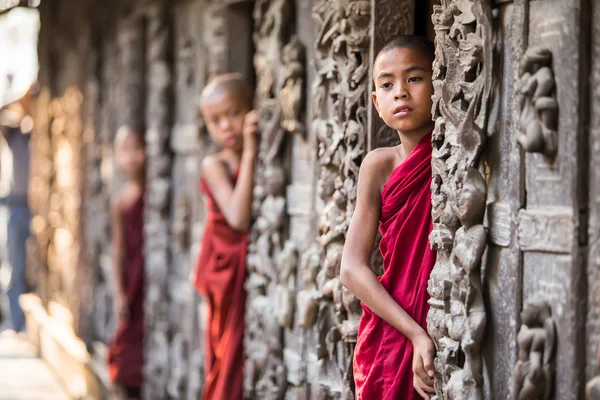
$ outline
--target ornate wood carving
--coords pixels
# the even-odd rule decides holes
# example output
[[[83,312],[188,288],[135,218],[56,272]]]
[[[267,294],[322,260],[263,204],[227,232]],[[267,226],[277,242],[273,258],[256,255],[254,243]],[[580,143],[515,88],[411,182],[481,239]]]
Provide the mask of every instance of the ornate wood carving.
[[[318,30],[315,46],[315,68],[317,73],[313,87],[314,103],[312,130],[317,139],[320,174],[317,186],[317,209],[322,212],[318,225],[317,247],[313,247],[304,255],[303,270],[304,289],[297,298],[302,309],[301,324],[307,328],[314,326],[317,363],[309,366],[315,377],[312,383],[316,398],[354,398],[354,388],[351,363],[361,310],[360,303],[339,282],[341,256],[347,228],[355,206],[358,169],[366,148],[368,123],[367,118],[369,102],[368,94],[370,42],[371,6],[369,1],[319,1],[314,4],[313,15]],[[321,269],[316,273],[317,260],[320,260]]]
[[[433,66],[434,92],[433,116],[435,123],[433,138],[433,154],[432,211],[434,227],[430,237],[433,249],[438,251],[437,259],[427,288],[431,296],[428,320],[428,332],[436,344],[437,354],[435,361],[436,379],[435,386],[437,399],[481,399],[483,382],[480,350],[486,318],[481,289],[480,262],[486,245],[486,234],[483,225],[486,197],[486,183],[478,169],[485,139],[487,103],[490,95],[492,58],[491,13],[489,2],[478,0],[442,0],[440,5],[434,6],[433,21],[436,34],[436,59]]]
[[[219,2],[215,2],[206,9],[205,16],[205,38],[204,45],[207,50],[207,81],[217,75],[227,71],[227,38],[226,15],[226,8]]]
[[[519,245],[523,251],[537,251],[557,253],[571,253],[571,243],[575,230],[573,223],[573,214],[572,209],[566,207],[557,208],[523,209],[519,211]]]
[[[170,261],[170,240],[168,227],[170,223],[171,155],[169,146],[171,99],[171,83],[172,79],[169,61],[170,48],[169,2],[164,1],[147,8],[147,87],[146,124],[147,176],[145,220],[145,274],[146,284],[145,323],[145,335],[144,398],[158,400],[167,397],[166,393],[169,374],[169,348],[170,334],[168,312],[168,281]]]
[[[255,53],[254,61],[257,77],[256,104],[260,113],[260,148],[254,177],[255,181],[253,204],[254,223],[251,230],[247,263],[249,271],[245,346],[247,354],[245,388],[245,397],[278,399],[283,398],[287,385],[287,373],[284,361],[283,328],[292,328],[297,258],[295,246],[291,241],[286,241],[286,206],[285,193],[287,169],[286,152],[289,132],[303,133],[303,128],[300,119],[302,108],[302,79],[304,67],[301,62],[303,50],[297,40],[290,35],[293,26],[292,3],[287,0],[260,0],[255,3],[253,12]]]
[[[557,337],[551,309],[548,303],[540,299],[532,299],[526,303],[521,314],[522,325],[517,337],[518,349],[518,360],[513,372],[512,393],[512,398],[516,400],[545,400],[550,398],[554,376],[554,360]]]
[[[519,125],[521,131],[517,138],[518,142],[525,151],[533,153],[541,153],[551,158],[556,154],[557,148],[558,104],[556,99],[554,74],[552,64],[552,54],[549,49],[542,47],[529,47],[526,52],[521,64],[521,78],[519,82],[519,103],[521,110]]]

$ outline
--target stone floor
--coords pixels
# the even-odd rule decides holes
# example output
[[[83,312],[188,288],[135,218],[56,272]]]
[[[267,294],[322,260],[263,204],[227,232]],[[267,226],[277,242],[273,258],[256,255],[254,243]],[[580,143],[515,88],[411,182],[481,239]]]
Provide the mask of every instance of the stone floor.
[[[51,370],[36,356],[34,348],[24,340],[6,331],[0,334],[0,400],[68,400],[68,399]]]

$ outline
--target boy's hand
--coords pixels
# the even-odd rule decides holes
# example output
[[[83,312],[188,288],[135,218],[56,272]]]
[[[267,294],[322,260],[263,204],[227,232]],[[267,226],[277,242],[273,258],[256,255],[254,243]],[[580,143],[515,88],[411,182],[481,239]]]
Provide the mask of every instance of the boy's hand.
[[[431,397],[426,393],[434,393],[435,391],[433,387],[434,379],[433,380],[434,373],[433,360],[435,352],[435,348],[434,344],[428,335],[424,331],[412,339],[413,349],[413,360],[412,367],[414,375],[413,382],[414,387],[423,399],[429,400]]]
[[[257,111],[253,110],[246,114],[244,119],[243,132],[244,146],[243,150],[244,152],[252,155],[256,155],[257,149],[257,139],[256,134],[258,125],[259,115]]]

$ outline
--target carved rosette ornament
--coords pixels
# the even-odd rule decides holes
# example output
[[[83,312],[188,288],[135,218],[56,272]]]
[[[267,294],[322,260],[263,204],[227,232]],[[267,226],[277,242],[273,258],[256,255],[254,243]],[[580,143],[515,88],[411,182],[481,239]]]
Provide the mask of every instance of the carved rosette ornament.
[[[432,180],[433,230],[430,237],[432,248],[437,251],[437,259],[428,284],[431,307],[427,318],[429,334],[436,345],[435,372],[436,399],[483,399],[481,347],[486,318],[481,289],[481,260],[486,244],[486,234],[483,226],[486,198],[486,182],[478,170],[485,139],[486,114],[492,78],[492,45],[491,14],[489,2],[478,0],[442,0],[440,5],[434,6],[433,19],[435,31],[436,57],[433,67],[434,96],[432,113],[436,124],[433,136]]]
[[[539,299],[533,299],[526,303],[521,314],[522,325],[517,337],[518,351],[518,358],[512,377],[512,399],[519,400],[549,400],[552,390],[557,335],[550,306],[546,301]]]
[[[517,138],[517,142],[526,152],[543,154],[548,157],[556,156],[557,148],[558,105],[555,91],[556,87],[552,64],[552,54],[549,49],[541,47],[532,47],[527,50],[521,63],[521,76],[518,87],[520,115],[519,122],[520,132]]]
[[[354,387],[352,373],[352,356],[362,309],[359,300],[342,287],[339,278],[342,251],[349,222],[355,207],[359,164],[366,151],[367,117],[369,101],[368,94],[371,11],[370,1],[317,1],[312,9],[318,31],[315,46],[315,67],[317,72],[313,89],[314,99],[314,118],[312,129],[317,140],[320,174],[317,186],[317,206],[320,213],[317,244],[304,255],[302,264],[304,289],[298,296],[298,306],[301,310],[300,321],[301,326],[314,329],[317,343],[316,382],[311,382],[316,389],[318,398],[354,398]]]
[[[260,134],[259,151],[254,178],[255,184],[252,207],[254,222],[251,229],[247,262],[249,274],[246,286],[248,295],[247,302],[245,346],[246,352],[245,385],[245,398],[281,399],[285,394],[287,386],[283,339],[285,328],[293,328],[294,299],[296,284],[297,252],[293,243],[286,240],[286,206],[285,195],[287,168],[285,161],[289,133],[304,133],[304,127],[300,121],[303,108],[302,88],[304,71],[302,46],[294,37],[288,37],[289,27],[293,23],[292,4],[289,0],[257,0],[254,7],[253,17],[255,26],[253,38],[256,50],[254,60],[257,77],[256,104],[260,114]]]
[[[170,370],[169,361],[169,343],[171,331],[167,314],[169,301],[168,297],[168,282],[170,259],[170,232],[167,228],[170,224],[170,199],[172,158],[169,145],[170,131],[170,110],[172,77],[170,67],[170,38],[168,2],[159,2],[148,9],[147,20],[148,49],[147,56],[148,76],[147,80],[148,90],[146,121],[147,180],[144,217],[145,272],[146,287],[145,304],[145,350],[143,398],[148,399],[163,399],[167,397],[166,393]]]

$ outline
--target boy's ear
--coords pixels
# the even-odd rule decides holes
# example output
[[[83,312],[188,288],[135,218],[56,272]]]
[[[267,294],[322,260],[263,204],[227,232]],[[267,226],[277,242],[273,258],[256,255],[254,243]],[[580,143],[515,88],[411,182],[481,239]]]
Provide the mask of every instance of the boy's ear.
[[[381,116],[380,109],[378,104],[377,95],[375,91],[373,91],[372,94],[372,100],[377,111],[381,119]]]

